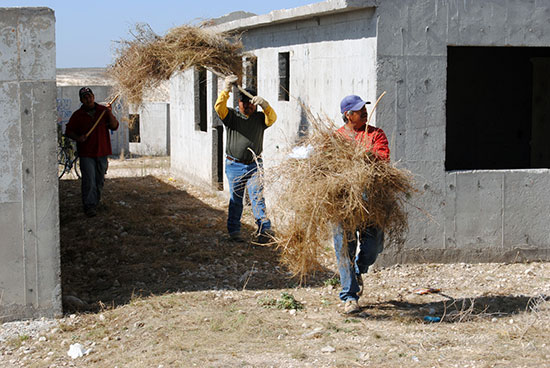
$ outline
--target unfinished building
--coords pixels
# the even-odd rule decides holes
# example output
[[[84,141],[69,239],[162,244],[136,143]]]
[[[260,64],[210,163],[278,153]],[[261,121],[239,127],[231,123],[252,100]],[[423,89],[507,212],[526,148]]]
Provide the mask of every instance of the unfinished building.
[[[529,0],[509,2],[494,0],[446,1],[436,0],[330,0],[315,4],[232,21],[218,26],[216,30],[241,32],[246,50],[253,54],[250,71],[259,95],[267,99],[280,117],[278,122],[265,133],[264,162],[266,166],[280,158],[280,152],[291,144],[307,125],[300,103],[339,122],[339,102],[346,95],[357,94],[371,101],[387,91],[375,114],[374,125],[384,129],[389,138],[393,161],[414,173],[421,193],[409,205],[410,230],[404,248],[387,250],[380,259],[381,263],[404,262],[550,260],[549,212],[550,154],[548,146],[550,106],[548,89],[550,76],[550,3]],[[171,81],[172,149],[171,164],[176,174],[223,189],[224,142],[222,125],[212,108],[222,81],[208,71],[191,70],[175,75]]]

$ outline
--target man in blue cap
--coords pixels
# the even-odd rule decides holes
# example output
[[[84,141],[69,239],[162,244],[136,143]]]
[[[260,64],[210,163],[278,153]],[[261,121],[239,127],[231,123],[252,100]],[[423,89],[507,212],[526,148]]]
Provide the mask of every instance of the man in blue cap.
[[[342,227],[339,223],[334,230],[333,235],[335,251],[342,289],[339,296],[344,303],[344,313],[349,314],[360,312],[358,300],[363,291],[363,283],[362,274],[367,273],[368,269],[376,260],[378,255],[383,250],[384,234],[383,229],[369,225],[361,227],[352,232],[344,234]],[[363,146],[377,160],[389,161],[390,154],[387,137],[382,129],[367,125],[368,117],[366,106],[369,102],[363,100],[357,95],[345,96],[340,105],[342,116],[345,124],[336,131],[341,136]],[[347,253],[344,244],[345,240],[347,244]],[[359,242],[359,252],[356,251]]]

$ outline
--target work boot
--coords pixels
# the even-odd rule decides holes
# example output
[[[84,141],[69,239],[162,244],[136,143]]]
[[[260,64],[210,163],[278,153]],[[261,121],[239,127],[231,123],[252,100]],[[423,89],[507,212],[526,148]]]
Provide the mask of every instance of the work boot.
[[[92,218],[90,217],[95,217],[97,214],[97,212],[95,208],[89,208],[85,210],[85,214],[86,216]]]
[[[356,274],[357,283],[359,287],[359,291],[357,292],[357,296],[361,296],[363,292],[364,286],[362,274],[358,273],[359,274]]]
[[[230,240],[236,242],[244,242],[244,240],[241,235],[240,231],[236,231],[229,234]]]
[[[353,299],[349,299],[345,301],[344,306],[344,314],[353,314],[358,313],[362,310],[361,309],[358,304],[358,301]]]
[[[274,238],[275,234],[271,229],[268,229],[258,234],[256,241],[257,243],[261,244],[265,244],[269,243],[274,242]]]

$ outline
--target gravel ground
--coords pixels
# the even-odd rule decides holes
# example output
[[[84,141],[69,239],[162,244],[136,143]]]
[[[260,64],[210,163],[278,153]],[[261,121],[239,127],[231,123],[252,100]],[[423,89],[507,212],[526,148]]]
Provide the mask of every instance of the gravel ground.
[[[391,366],[516,367],[542,367],[550,361],[550,346],[546,337],[550,331],[550,268],[548,263],[408,264],[373,269],[365,279],[365,294],[360,301],[363,312],[352,318],[341,315],[337,286],[332,285],[335,276],[334,257],[328,248],[323,264],[325,268],[300,286],[279,263],[276,250],[248,243],[233,243],[225,235],[226,199],[170,177],[166,172],[167,158],[160,158],[156,163],[143,159],[111,162],[104,195],[105,204],[96,218],[88,219],[82,213],[79,202],[79,181],[63,179],[60,183],[61,260],[64,318],[3,323],[0,327],[0,367],[170,367],[175,366],[304,367]],[[283,292],[294,295],[306,308],[283,310],[265,307],[266,301],[280,298]],[[73,360],[66,355],[70,345],[77,342],[92,350],[89,356]],[[252,239],[254,223],[248,210],[244,218],[244,227]],[[424,316],[440,316],[446,323],[424,324]],[[441,293],[420,295],[415,292],[419,288],[439,288]]]

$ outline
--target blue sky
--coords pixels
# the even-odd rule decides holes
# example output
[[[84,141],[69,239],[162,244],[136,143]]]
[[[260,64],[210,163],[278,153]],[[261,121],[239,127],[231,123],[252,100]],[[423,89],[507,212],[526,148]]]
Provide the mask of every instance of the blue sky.
[[[234,11],[241,10],[258,14],[265,14],[273,10],[296,7],[318,2],[321,0],[287,0],[269,1],[251,0],[225,1],[215,0],[191,1],[161,0],[153,1],[103,0],[89,1],[67,0],[50,1],[0,0],[0,7],[8,7],[45,6],[54,10],[56,18],[56,38],[57,58],[56,63],[58,68],[81,67],[105,67],[113,61],[112,56],[115,41],[132,38],[128,32],[137,23],[148,23],[157,34],[163,35],[170,28],[184,24],[195,23],[201,20],[218,17]]]

